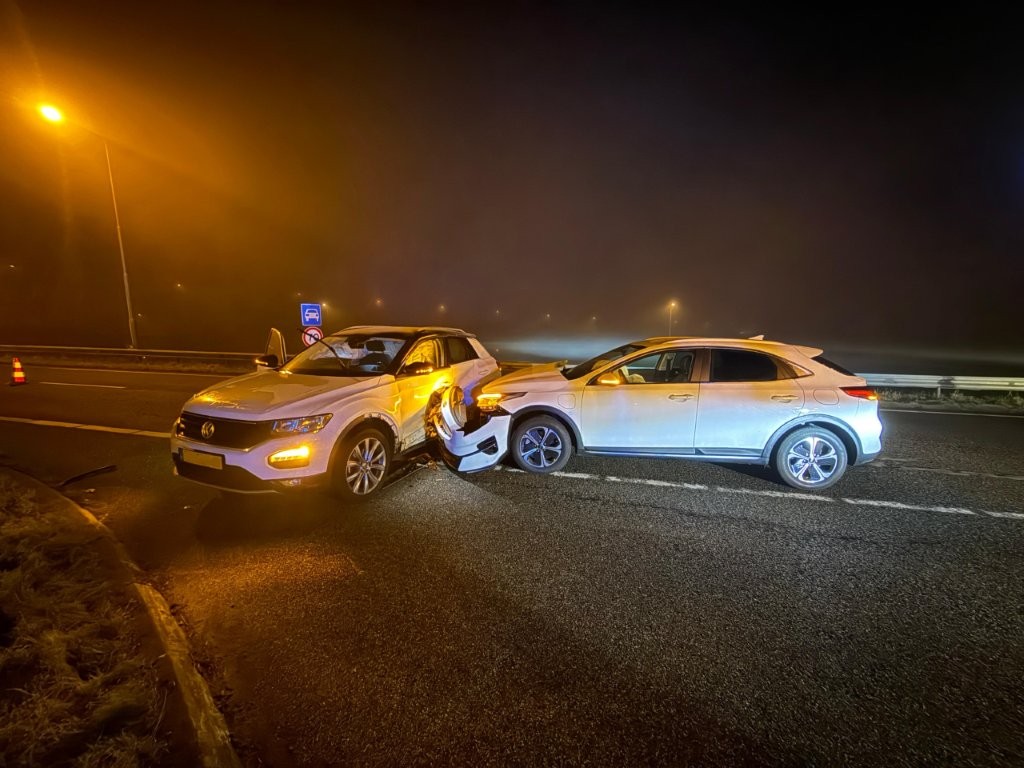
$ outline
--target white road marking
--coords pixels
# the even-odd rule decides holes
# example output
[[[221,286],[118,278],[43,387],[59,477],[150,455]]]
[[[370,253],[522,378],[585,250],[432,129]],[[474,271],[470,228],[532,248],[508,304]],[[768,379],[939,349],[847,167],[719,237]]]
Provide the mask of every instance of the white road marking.
[[[640,478],[626,478],[615,476],[604,476],[587,473],[555,472],[551,476],[567,479],[592,480],[616,483],[637,484],[663,488],[677,488],[686,490],[780,498],[829,503],[839,500],[849,505],[891,509],[977,516],[982,515],[998,518],[1024,520],[1024,513],[981,510],[981,512],[959,507],[917,505],[894,501],[850,498],[835,498],[813,494],[762,489],[734,488],[719,486],[712,488],[701,484]],[[170,433],[64,422],[0,416],[0,422],[18,423],[164,439],[170,439]],[[524,470],[498,465],[494,469],[506,472],[525,474]]]
[[[883,414],[887,412],[951,416],[970,416],[999,418],[1022,419],[1024,415],[1016,414],[977,413],[971,412],[943,411],[937,411],[909,409],[882,408],[879,412]]]
[[[978,513],[968,509],[956,507],[932,506],[925,506],[892,501],[861,499],[844,498],[841,500],[850,505],[890,508],[904,510],[948,513],[957,514],[974,515]]]
[[[126,386],[114,385],[91,384],[56,382],[42,381],[38,384],[61,386],[84,387],[100,388],[119,389],[126,389]]]
[[[121,428],[98,425],[91,425],[75,423],[14,417],[0,417],[0,422],[21,423],[25,424],[91,431],[166,439],[170,439],[170,433],[165,433],[127,428]]]
[[[1003,480],[1020,481],[1024,481],[1024,476],[1005,474],[976,472],[967,470],[952,470],[928,467],[906,466],[902,466],[898,468],[904,471],[926,472],[956,476],[966,476],[983,477]]]
[[[827,503],[840,501],[853,506],[964,515],[975,516],[985,515],[992,517],[1019,520],[1024,521],[1024,513],[981,510],[977,511],[960,507],[920,505],[896,501],[825,496],[816,494],[735,487],[717,486],[713,488],[700,484],[641,478],[629,478],[617,476],[585,473],[555,472],[550,476],[572,479],[601,481],[619,484],[636,484],[664,488],[676,488],[695,491],[708,491],[716,493],[744,495]],[[526,474],[524,470],[498,465],[494,469],[501,471],[519,474]]]
[[[721,493],[726,493],[764,496],[774,498],[785,498],[809,501],[816,501],[830,503],[836,501],[832,497],[796,492],[789,492],[769,490],[741,488],[734,488],[719,486],[714,491]]]

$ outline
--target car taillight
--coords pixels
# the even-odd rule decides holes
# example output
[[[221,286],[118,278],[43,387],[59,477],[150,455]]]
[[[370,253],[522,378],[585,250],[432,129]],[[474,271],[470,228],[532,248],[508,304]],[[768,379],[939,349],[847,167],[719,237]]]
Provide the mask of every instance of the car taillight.
[[[876,391],[870,388],[864,387],[841,387],[843,392],[852,397],[875,401],[879,400],[879,397]]]

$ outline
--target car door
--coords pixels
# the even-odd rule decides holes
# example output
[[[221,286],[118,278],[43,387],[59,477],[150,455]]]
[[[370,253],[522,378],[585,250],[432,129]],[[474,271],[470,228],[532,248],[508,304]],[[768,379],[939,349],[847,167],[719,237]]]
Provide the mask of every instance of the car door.
[[[698,402],[699,384],[692,382],[695,355],[693,350],[668,350],[641,356],[595,376],[585,388],[582,396],[581,429],[585,449],[632,452],[692,453]]]
[[[402,375],[400,370],[396,383],[399,393],[399,411],[401,424],[403,449],[419,444],[426,439],[426,412],[432,395],[436,392],[441,391],[453,382],[452,368],[447,365],[441,341],[435,337],[418,341],[406,356],[402,363],[403,368],[413,362],[424,362],[432,366],[432,372],[418,375]]]
[[[804,405],[804,393],[796,378],[796,374],[784,361],[756,350],[733,348],[713,348],[708,350],[709,366],[707,381],[700,384],[695,437],[695,447],[702,453],[727,456],[759,456],[769,438],[780,427],[802,412]]]

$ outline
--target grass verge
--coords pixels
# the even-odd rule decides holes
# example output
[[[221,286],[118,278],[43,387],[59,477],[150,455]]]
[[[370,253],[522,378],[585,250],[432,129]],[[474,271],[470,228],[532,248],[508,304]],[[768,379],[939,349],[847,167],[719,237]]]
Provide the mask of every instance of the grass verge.
[[[104,560],[95,544],[100,535],[87,524],[37,503],[31,491],[0,477],[0,765],[144,766],[170,763],[170,747],[159,731],[168,696],[155,665],[141,651],[139,610],[120,567]]]
[[[976,408],[1024,413],[1024,395],[1014,392],[950,390],[943,391],[941,397],[935,389],[887,388],[877,388],[882,403],[920,404],[926,406],[943,406],[958,410],[968,410]]]

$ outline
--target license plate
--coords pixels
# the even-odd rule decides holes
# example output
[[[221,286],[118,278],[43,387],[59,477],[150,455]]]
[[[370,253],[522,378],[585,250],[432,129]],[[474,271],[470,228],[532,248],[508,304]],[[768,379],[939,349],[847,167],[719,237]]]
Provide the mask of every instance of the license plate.
[[[223,469],[224,465],[224,458],[222,455],[209,453],[183,448],[181,451],[181,458],[184,462],[196,465],[219,470]]]

